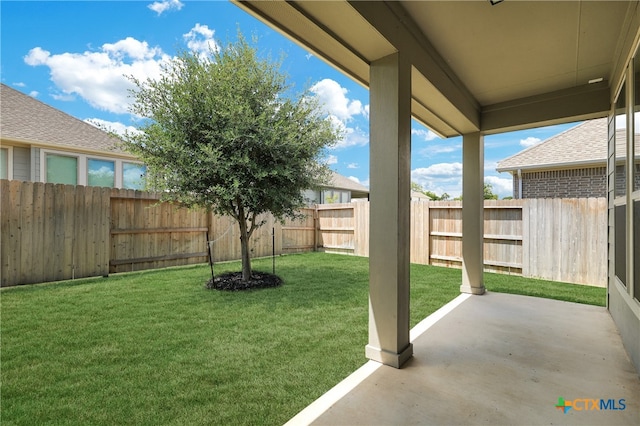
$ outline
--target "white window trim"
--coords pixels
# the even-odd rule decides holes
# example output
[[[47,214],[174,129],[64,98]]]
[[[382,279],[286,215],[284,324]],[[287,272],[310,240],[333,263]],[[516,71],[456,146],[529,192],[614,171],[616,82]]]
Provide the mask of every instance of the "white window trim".
[[[146,164],[140,161],[128,160],[119,160],[119,171],[117,175],[117,179],[119,177],[120,181],[120,185],[116,187],[121,189],[123,188],[124,178],[123,174],[124,172],[124,166],[123,168],[124,163],[140,165],[146,168]],[[118,168],[118,164],[117,163],[116,168]],[[146,175],[146,170],[145,173]]]
[[[47,154],[57,155],[69,157],[76,158],[77,162],[77,168],[76,185],[86,185],[86,175],[85,177],[85,181],[83,184],[81,181],[81,175],[82,177],[81,168],[82,168],[80,159],[80,155],[71,152],[65,151],[60,151],[40,149],[40,181],[44,183],[48,183],[46,178],[47,174]],[[85,166],[85,174],[86,172],[86,164]]]
[[[40,151],[40,182],[46,183],[46,158],[47,154],[59,155],[76,158],[78,162],[78,168],[77,185],[87,186],[88,182],[88,161],[89,159],[113,162],[115,175],[114,184],[114,188],[122,189],[123,185],[123,163],[128,163],[132,164],[145,165],[143,162],[134,160],[100,156],[101,155],[84,154],[67,151],[54,150],[42,148]],[[9,168],[9,172],[12,173],[12,168]],[[12,159],[12,152],[9,157]]]
[[[7,179],[12,181],[13,177],[13,146],[2,146],[0,148],[5,149],[7,149]]]
[[[87,184],[88,182],[88,172],[89,168],[88,165],[88,161],[91,160],[106,161],[114,163],[114,183],[113,188],[117,188],[121,187],[117,185],[117,167],[118,159],[112,158],[95,156],[91,155],[87,155],[84,161],[85,167],[85,173],[84,173]]]

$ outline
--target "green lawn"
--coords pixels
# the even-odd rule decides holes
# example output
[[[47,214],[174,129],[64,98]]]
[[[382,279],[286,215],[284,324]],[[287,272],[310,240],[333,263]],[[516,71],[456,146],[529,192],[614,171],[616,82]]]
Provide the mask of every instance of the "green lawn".
[[[278,288],[236,293],[220,292],[203,288],[210,274],[208,265],[110,276],[105,278],[20,287],[1,291],[1,424],[21,424],[282,424],[365,362],[364,349],[367,339],[367,311],[368,259],[349,256],[311,253],[277,258],[277,272],[286,284]],[[412,265],[411,322],[412,326],[459,294],[461,270]],[[486,274],[486,285],[490,291],[513,292],[604,305],[605,289]],[[270,272],[271,260],[256,260],[253,268]],[[217,272],[240,269],[236,262],[216,266]]]

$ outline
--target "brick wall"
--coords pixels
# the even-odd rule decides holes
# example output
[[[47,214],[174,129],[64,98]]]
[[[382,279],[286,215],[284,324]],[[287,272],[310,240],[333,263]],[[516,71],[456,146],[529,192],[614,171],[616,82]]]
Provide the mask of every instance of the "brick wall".
[[[624,196],[626,193],[626,172],[624,166],[616,166],[615,183],[615,192],[616,196]],[[635,165],[633,176],[634,176],[634,184],[633,191],[640,190],[640,162]]]
[[[589,168],[522,173],[522,197],[520,197],[519,190],[519,179],[517,175],[514,175],[514,198],[569,198],[602,197],[606,197],[606,167],[597,167],[595,168]]]

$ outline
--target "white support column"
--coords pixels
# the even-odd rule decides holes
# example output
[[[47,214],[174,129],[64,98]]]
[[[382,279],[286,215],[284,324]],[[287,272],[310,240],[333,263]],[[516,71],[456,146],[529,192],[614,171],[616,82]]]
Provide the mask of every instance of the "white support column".
[[[410,255],[410,189],[411,65],[408,57],[398,52],[372,63],[370,70],[370,251],[369,343],[366,347],[366,356],[370,359],[398,368],[413,355],[413,347],[409,340],[409,277]]]
[[[463,209],[462,213],[463,229],[462,244],[463,268],[461,292],[480,295],[485,293],[483,278],[484,198],[484,155],[483,136],[479,133],[463,134]]]

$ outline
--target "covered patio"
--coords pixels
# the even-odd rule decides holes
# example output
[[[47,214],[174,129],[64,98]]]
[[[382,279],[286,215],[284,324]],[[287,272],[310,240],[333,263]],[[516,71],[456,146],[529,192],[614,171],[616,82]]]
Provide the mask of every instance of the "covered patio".
[[[495,425],[520,424],[637,425],[640,418],[640,380],[623,347],[620,337],[610,316],[605,308],[532,297],[487,292],[483,297],[461,295],[414,327],[411,332],[414,354],[401,370],[370,361],[292,419],[287,425],[342,425],[485,424]],[[565,413],[556,407],[560,397],[576,405]],[[607,401],[607,410],[594,409],[594,399],[599,409],[601,399]]]
[[[364,351],[371,373],[357,386],[317,419],[320,424],[478,423],[636,423],[639,417],[637,371],[640,367],[640,153],[634,153],[634,129],[640,109],[640,7],[637,1],[338,1],[234,1],[238,6],[270,25],[370,90],[370,231],[369,342]],[[483,217],[484,135],[603,117],[608,117],[607,189],[609,242],[607,309],[485,293],[483,270],[484,224]],[[461,303],[425,332],[412,337],[409,330],[410,248],[411,117],[419,121],[443,138],[462,136],[462,178],[463,206]],[[573,401],[583,398],[628,401],[625,410],[587,411],[576,408],[561,416],[555,405],[560,397]]]

